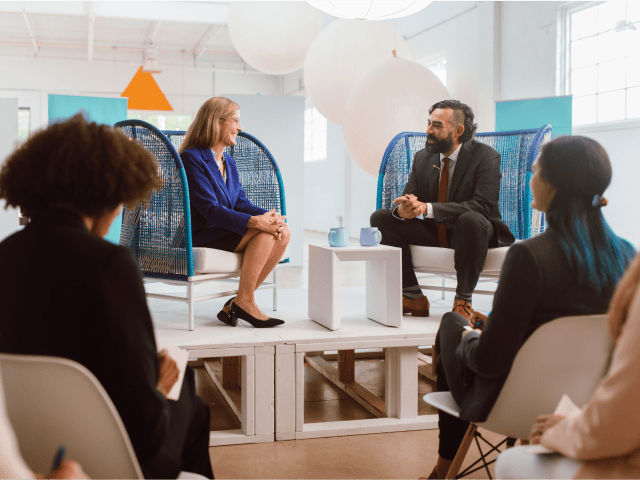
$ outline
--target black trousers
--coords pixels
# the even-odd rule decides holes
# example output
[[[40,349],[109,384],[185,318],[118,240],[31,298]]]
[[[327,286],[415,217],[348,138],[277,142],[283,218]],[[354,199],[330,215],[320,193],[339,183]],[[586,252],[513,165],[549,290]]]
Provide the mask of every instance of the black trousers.
[[[436,366],[437,380],[437,391],[450,391],[458,405],[462,404],[473,381],[474,373],[464,367],[457,361],[455,353],[457,347],[461,342],[463,327],[469,324],[466,318],[454,312],[447,312],[443,317],[436,337],[435,348],[438,355],[438,362]],[[469,426],[468,422],[439,410],[439,448],[438,452],[441,457],[448,460],[453,460],[465,434]]]
[[[493,226],[487,219],[477,212],[467,212],[460,216],[452,229],[447,229],[447,237],[449,248],[455,249],[454,262],[457,275],[457,283],[456,294],[472,294],[476,286],[486,259],[489,243],[493,233]],[[414,270],[409,245],[438,247],[438,229],[431,220],[412,219],[400,220],[392,216],[390,209],[381,209],[376,211],[371,215],[370,222],[371,226],[378,227],[382,235],[382,244],[402,248],[402,287],[406,288],[419,285]]]
[[[166,440],[154,457],[140,464],[145,478],[176,478],[181,471],[197,473],[211,479],[214,478],[209,455],[210,412],[206,404],[195,392],[195,381],[194,372],[191,368],[187,367],[178,401],[169,401],[170,409],[170,417],[169,430],[166,435]]]

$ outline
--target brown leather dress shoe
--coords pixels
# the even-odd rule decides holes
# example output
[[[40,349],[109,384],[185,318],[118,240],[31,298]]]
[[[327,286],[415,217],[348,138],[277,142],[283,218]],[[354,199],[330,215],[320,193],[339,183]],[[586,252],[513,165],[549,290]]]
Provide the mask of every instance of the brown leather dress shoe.
[[[402,296],[402,303],[403,315],[408,315],[410,314],[417,317],[428,317],[430,305],[428,300],[426,296],[418,299],[409,299]]]
[[[452,311],[457,313],[461,315],[470,321],[472,307],[472,303],[457,298],[454,302]]]

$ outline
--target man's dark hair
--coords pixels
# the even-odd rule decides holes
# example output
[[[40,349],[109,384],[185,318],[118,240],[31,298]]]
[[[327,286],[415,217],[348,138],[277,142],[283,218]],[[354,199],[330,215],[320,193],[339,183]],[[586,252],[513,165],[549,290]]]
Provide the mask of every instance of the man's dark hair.
[[[474,115],[472,108],[466,104],[457,100],[443,100],[433,105],[429,110],[429,115],[436,109],[451,109],[455,112],[452,117],[453,121],[457,124],[463,125],[464,129],[463,134],[459,137],[459,141],[463,143],[472,139],[474,136],[477,129],[477,124],[473,123]]]
[[[0,199],[5,199],[7,206],[19,207],[25,215],[32,216],[51,206],[58,205],[74,209],[81,215],[95,218],[112,210],[123,204],[131,206],[148,199],[161,182],[156,161],[152,153],[137,142],[131,140],[122,132],[109,126],[86,121],[82,114],[77,114],[70,119],[56,123],[37,133],[10,155],[0,170]]]

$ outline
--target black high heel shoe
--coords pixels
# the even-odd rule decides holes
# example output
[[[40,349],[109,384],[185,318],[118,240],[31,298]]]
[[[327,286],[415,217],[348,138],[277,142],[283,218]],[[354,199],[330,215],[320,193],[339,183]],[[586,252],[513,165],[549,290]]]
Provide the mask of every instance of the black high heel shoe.
[[[220,321],[226,324],[234,327],[237,326],[237,319],[234,324],[229,314],[227,314],[223,309],[218,313],[217,317]],[[225,307],[231,303],[235,298],[234,296],[233,298],[229,299],[224,305]]]
[[[234,302],[232,302],[230,307],[230,311],[231,321],[236,323],[233,325],[236,326],[239,318],[246,321],[256,328],[269,328],[286,323],[282,320],[273,318],[269,318],[266,320],[261,320],[254,317],[245,311]]]

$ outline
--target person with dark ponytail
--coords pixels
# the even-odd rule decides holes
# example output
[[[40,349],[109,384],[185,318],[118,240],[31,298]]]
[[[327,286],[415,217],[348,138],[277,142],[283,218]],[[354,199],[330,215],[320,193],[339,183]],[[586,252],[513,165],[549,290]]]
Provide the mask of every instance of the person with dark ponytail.
[[[482,327],[466,331],[467,319],[452,311],[444,315],[436,338],[437,366],[437,390],[451,392],[460,409],[460,419],[439,411],[440,440],[438,461],[430,477],[444,479],[470,422],[481,422],[486,420],[498,397],[518,351],[530,335],[541,325],[563,316],[601,314],[606,312],[616,285],[635,253],[634,247],[614,233],[606,222],[601,209],[607,202],[603,195],[611,180],[612,170],[608,155],[598,142],[582,136],[563,136],[555,139],[543,146],[539,157],[532,167],[531,189],[533,196],[532,207],[544,212],[549,226],[544,233],[511,246],[503,266],[491,313],[488,317],[474,312],[471,318],[472,325],[480,321]]]

